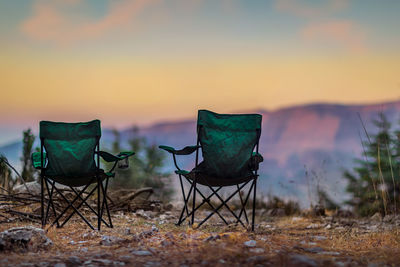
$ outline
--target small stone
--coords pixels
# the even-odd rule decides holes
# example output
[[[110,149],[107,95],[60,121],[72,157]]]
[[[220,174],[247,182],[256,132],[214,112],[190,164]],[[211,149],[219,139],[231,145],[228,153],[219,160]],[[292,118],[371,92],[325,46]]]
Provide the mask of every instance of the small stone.
[[[115,236],[110,236],[104,235],[101,240],[100,243],[101,245],[110,246],[120,243],[124,242],[126,240]]]
[[[255,247],[257,244],[255,240],[250,240],[245,242],[244,241],[244,245],[247,247]]]
[[[151,219],[149,215],[145,213],[143,209],[139,209],[141,210],[137,210],[135,214],[138,216],[139,216],[145,219]]]
[[[111,260],[105,259],[96,259],[92,261],[95,263],[100,263],[107,266],[108,264],[109,266],[112,262]]]
[[[304,255],[296,254],[290,256],[290,262],[292,263],[287,266],[307,266],[314,267],[318,266],[317,262],[314,260]]]
[[[134,250],[136,251],[132,251],[131,253],[136,256],[151,256],[152,254],[151,252],[144,250]]]
[[[313,236],[312,238],[318,241],[322,241],[327,239],[327,237],[323,236]]]
[[[160,262],[154,261],[149,261],[145,263],[144,267],[152,267],[161,266]]]
[[[165,240],[162,240],[160,244],[164,247],[169,246],[173,244],[174,243],[170,241],[163,239]]]
[[[70,256],[67,260],[67,264],[70,265],[74,266],[76,265],[80,265],[81,263],[81,261],[79,257],[75,256]]]
[[[313,223],[309,225],[305,228],[308,229],[317,229],[321,227],[321,225],[319,224]]]
[[[259,263],[267,261],[269,259],[265,256],[257,255],[258,256],[253,256],[248,258],[246,261],[246,262],[254,264],[257,263]]]
[[[64,263],[57,263],[53,266],[56,267],[66,267],[66,264]]]
[[[327,224],[325,227],[325,229],[331,229],[332,227],[332,225],[331,224]]]
[[[383,218],[383,222],[389,223],[394,221],[395,217],[393,214],[389,214],[391,215],[387,215]]]
[[[300,242],[300,244],[305,245],[314,246],[318,244],[315,242],[307,242],[303,240],[303,241]]]
[[[169,232],[165,234],[165,238],[166,237],[170,239],[174,239],[174,235],[170,232]]]
[[[321,247],[312,247],[310,248],[304,248],[303,250],[310,253],[320,253],[324,251]]]
[[[376,213],[372,216],[371,217],[370,219],[371,221],[380,222],[382,221],[382,217],[381,213],[378,212]]]
[[[95,258],[109,258],[113,256],[114,255],[108,252],[102,252],[104,253],[99,253],[92,256]]]
[[[260,254],[260,253],[264,253],[266,251],[262,248],[250,248],[249,251],[253,253]]]
[[[299,217],[293,217],[292,220],[292,222],[298,222],[303,220],[303,218]]]
[[[163,206],[164,210],[169,211],[171,211],[173,209],[173,205],[170,203],[167,204]]]
[[[222,238],[218,235],[211,235],[202,241],[206,242],[215,241],[219,239],[220,239]]]
[[[337,256],[341,254],[339,252],[327,251],[323,251],[317,254],[324,255],[326,255]]]
[[[132,258],[132,256],[126,255],[122,255],[124,256],[120,256],[119,259],[121,261],[125,262],[129,262]]]
[[[130,235],[131,233],[131,229],[127,227],[127,228],[124,229],[124,234],[126,235]]]

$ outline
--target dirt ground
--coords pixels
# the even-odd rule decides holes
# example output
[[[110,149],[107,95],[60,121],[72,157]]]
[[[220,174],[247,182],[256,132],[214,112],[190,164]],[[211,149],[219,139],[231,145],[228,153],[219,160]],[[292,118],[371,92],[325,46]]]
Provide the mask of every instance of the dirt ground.
[[[58,267],[71,266],[200,266],[327,266],[400,266],[400,216],[368,219],[340,218],[332,216],[318,217],[306,217],[302,216],[280,217],[257,216],[255,232],[251,232],[239,225],[222,225],[216,218],[197,229],[185,225],[179,226],[174,225],[178,217],[178,210],[161,213],[140,210],[135,213],[118,213],[113,215],[114,228],[103,227],[100,232],[90,230],[78,217],[62,228],[51,227],[46,229],[46,234],[54,244],[47,249],[38,251],[2,251],[0,258],[0,266],[54,266]],[[0,223],[0,232],[13,227],[29,226],[40,227],[39,225],[27,222]],[[200,211],[198,219],[206,215],[206,211]]]

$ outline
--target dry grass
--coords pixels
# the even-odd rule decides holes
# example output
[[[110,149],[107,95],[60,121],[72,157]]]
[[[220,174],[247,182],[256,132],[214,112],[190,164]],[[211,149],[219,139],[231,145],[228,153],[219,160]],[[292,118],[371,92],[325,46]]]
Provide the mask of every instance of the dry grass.
[[[291,259],[294,254],[304,255],[319,265],[328,266],[364,266],[374,262],[379,265],[400,266],[400,232],[397,226],[384,227],[378,223],[375,231],[369,231],[353,223],[338,224],[329,230],[325,227],[328,223],[324,218],[285,217],[261,222],[254,233],[239,226],[224,226],[214,223],[210,223],[199,229],[193,229],[188,226],[174,226],[174,220],[161,224],[156,214],[155,219],[147,220],[133,214],[120,214],[114,215],[114,229],[104,227],[100,232],[92,231],[78,220],[74,220],[63,228],[47,228],[47,236],[55,243],[50,250],[37,253],[2,253],[0,266],[13,266],[27,262],[37,264],[45,262],[51,267],[57,262],[68,262],[69,256],[78,256],[82,262],[99,258],[111,260],[110,265],[95,261],[91,264],[112,266],[123,262],[126,266],[178,266],[184,265],[193,266],[253,266],[259,264],[269,266],[294,266],[299,265]],[[100,241],[104,235],[120,237],[122,241],[109,246],[101,245]],[[15,222],[0,225],[0,232],[15,226],[37,225],[24,222]],[[132,250],[146,250],[151,252],[153,256],[136,256],[132,254]],[[257,243],[255,248],[245,247],[244,242],[254,239]],[[154,224],[160,231],[150,234],[143,234],[151,229]],[[308,249],[318,247],[323,253],[312,253]],[[128,228],[132,234],[127,234]],[[212,235],[212,240],[206,241]]]

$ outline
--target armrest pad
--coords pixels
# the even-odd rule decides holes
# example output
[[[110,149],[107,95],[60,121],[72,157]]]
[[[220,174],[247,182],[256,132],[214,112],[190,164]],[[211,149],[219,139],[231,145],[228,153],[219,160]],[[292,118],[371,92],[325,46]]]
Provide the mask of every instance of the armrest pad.
[[[262,155],[256,152],[253,152],[252,154],[252,158],[254,158],[254,160],[258,162],[258,163],[263,162],[263,158]]]
[[[173,148],[168,146],[160,145],[159,148],[164,150],[170,153],[177,155],[188,155],[192,153],[197,150],[200,146],[187,146],[180,150],[176,150]]]
[[[31,158],[33,167],[36,169],[41,169],[41,152],[35,152],[31,154]],[[46,154],[47,153],[43,152],[44,160],[44,165],[43,163],[44,167],[46,163]]]
[[[94,152],[97,154],[101,157],[107,162],[115,162],[121,160],[122,160],[135,154],[134,152],[128,151],[124,152],[120,152],[118,155],[114,155],[110,153],[104,151],[100,151],[98,152]]]
[[[250,157],[250,161],[249,165],[251,170],[255,171],[259,169],[259,163],[263,162],[263,158],[262,155],[256,152],[253,152],[251,158]]]

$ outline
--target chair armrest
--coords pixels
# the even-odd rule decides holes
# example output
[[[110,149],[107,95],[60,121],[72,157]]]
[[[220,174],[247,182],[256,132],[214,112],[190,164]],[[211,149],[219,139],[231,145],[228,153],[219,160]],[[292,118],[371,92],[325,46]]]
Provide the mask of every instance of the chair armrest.
[[[107,162],[116,162],[120,160],[122,160],[135,154],[134,152],[128,151],[124,152],[120,152],[118,155],[114,155],[110,153],[103,151],[96,151],[95,154],[100,154],[98,155]]]
[[[187,146],[180,150],[177,150],[173,148],[168,146],[160,145],[159,148],[164,150],[172,154],[177,155],[187,155],[191,154],[199,148],[201,146]]]
[[[262,162],[263,162],[263,158],[262,155],[256,152],[253,152],[252,155],[252,159],[253,157],[255,161],[259,163]]]
[[[259,163],[263,162],[263,158],[262,155],[256,152],[253,152],[251,157],[250,160],[250,164],[249,162],[250,168],[250,169],[255,171],[259,169]]]
[[[42,164],[41,163],[41,152],[35,152],[31,154],[31,156],[32,166],[36,169],[41,169]],[[47,153],[43,152],[44,161],[43,166],[45,166],[47,161],[46,154]]]

